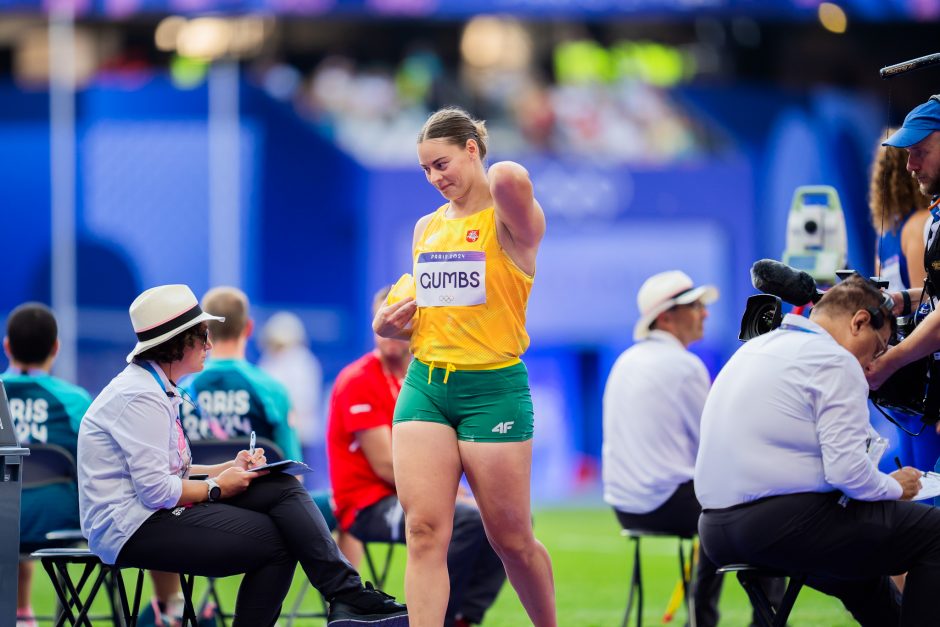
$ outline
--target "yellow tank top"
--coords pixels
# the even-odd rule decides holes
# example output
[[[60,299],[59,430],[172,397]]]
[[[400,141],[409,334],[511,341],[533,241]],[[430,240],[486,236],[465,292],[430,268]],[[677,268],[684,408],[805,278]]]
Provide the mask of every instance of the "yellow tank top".
[[[420,236],[414,250],[414,274],[418,309],[411,340],[411,347],[415,357],[427,363],[450,364],[457,366],[503,366],[521,356],[529,345],[529,338],[525,328],[526,307],[533,280],[513,262],[499,244],[494,208],[489,208],[464,218],[446,218],[447,204],[437,210]]]

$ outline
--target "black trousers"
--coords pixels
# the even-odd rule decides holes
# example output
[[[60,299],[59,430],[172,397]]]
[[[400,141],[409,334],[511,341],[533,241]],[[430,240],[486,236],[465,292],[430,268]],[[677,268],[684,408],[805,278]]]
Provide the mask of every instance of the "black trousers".
[[[299,481],[292,476],[273,473],[253,481],[248,489],[240,495],[218,502],[157,511],[126,542],[118,557],[118,565],[215,577],[223,577],[244,573],[236,601],[234,625],[238,627],[261,627],[274,625],[290,586],[298,561],[313,586],[329,600],[338,594],[361,586],[360,578],[339,551],[318,509]]]
[[[701,507],[694,492],[693,482],[689,481],[680,485],[665,503],[655,510],[645,514],[633,514],[614,509],[618,520],[624,529],[633,529],[664,532],[679,535],[693,535],[698,533],[698,523]],[[696,623],[697,627],[713,627],[718,624],[719,618],[718,606],[723,577],[716,573],[718,566],[704,551],[700,549],[693,591],[695,605]],[[783,595],[785,585],[783,579],[769,578],[760,582],[772,600],[779,602]]]
[[[839,504],[840,492],[795,494],[766,498],[744,506],[722,510],[706,510],[700,519],[699,530],[704,549],[718,563],[743,562],[809,574],[808,585],[840,599],[862,626],[882,627],[897,625],[908,627],[938,625],[937,594],[940,578],[940,510],[922,504],[903,501],[868,502],[851,500],[844,506]],[[908,572],[902,601],[888,576]]]
[[[494,602],[506,578],[504,567],[487,539],[479,510],[467,504],[457,503],[455,508],[453,530],[447,558],[450,581],[450,595],[444,623],[451,626],[456,616],[461,616],[469,622],[476,624],[482,623],[484,615]],[[363,542],[405,542],[405,521],[400,503],[396,496],[389,496],[359,512],[349,531]]]

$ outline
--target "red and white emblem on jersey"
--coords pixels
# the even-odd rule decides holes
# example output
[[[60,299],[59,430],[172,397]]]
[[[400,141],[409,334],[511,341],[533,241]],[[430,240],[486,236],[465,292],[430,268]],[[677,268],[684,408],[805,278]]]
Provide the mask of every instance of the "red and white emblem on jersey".
[[[479,239],[479,229],[474,229],[472,230],[468,230],[466,236],[466,241],[473,243]]]

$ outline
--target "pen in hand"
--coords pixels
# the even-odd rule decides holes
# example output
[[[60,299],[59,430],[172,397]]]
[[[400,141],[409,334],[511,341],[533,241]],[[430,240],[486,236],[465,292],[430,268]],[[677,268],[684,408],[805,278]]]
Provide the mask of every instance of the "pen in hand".
[[[901,462],[898,456],[894,456],[894,460],[897,466],[898,470],[901,470],[903,467]],[[254,442],[253,436],[252,438],[252,442]]]
[[[256,433],[253,429],[250,434],[249,443],[249,454],[252,459],[249,463],[250,467],[254,465],[254,458],[256,446]]]

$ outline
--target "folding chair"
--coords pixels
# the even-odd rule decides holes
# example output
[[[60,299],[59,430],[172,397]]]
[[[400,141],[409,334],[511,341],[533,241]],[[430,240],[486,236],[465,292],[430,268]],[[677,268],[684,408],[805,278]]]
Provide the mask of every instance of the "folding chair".
[[[403,542],[363,542],[364,555],[371,578],[376,587],[384,590],[392,561],[393,554],[396,546],[403,544]],[[373,557],[370,545],[382,545],[386,547],[384,560],[379,570],[379,564]]]
[[[24,489],[35,488],[60,483],[74,483],[77,479],[77,471],[74,457],[65,448],[52,444],[32,443],[28,445],[31,454],[23,465],[22,477]]]
[[[92,621],[108,620],[116,627],[136,627],[142,591],[144,569],[137,569],[133,601],[129,603],[121,567],[105,564],[87,549],[67,548],[52,548],[35,551],[32,556],[40,560],[51,580],[59,602],[63,610],[55,623],[56,627],[64,625],[66,620],[72,626],[92,627]],[[179,573],[184,602],[183,627],[198,627],[198,618],[192,600],[194,575]],[[89,617],[88,613],[102,584],[113,589],[114,593],[109,596],[112,606],[112,617]],[[78,581],[74,581],[67,567],[72,564],[80,564],[84,567]]]
[[[59,445],[40,443],[29,443],[30,456],[25,459],[23,466],[23,490],[34,489],[59,484],[74,484],[77,479],[77,472],[74,458],[69,451]],[[80,529],[60,529],[46,533],[44,543],[34,543],[29,546],[36,551],[73,548],[85,540]],[[118,609],[119,604],[114,596],[115,589],[110,578],[102,579],[111,599],[112,616],[89,616],[89,620],[95,621],[110,620],[116,624],[119,619]],[[64,616],[65,606],[60,604],[56,616],[34,615],[35,620],[52,622]],[[66,586],[66,582],[60,577],[58,582],[58,586]],[[34,552],[23,556],[36,557]]]
[[[695,627],[695,614],[693,592],[693,585],[695,569],[694,536],[686,536],[663,532],[634,529],[623,529],[620,534],[633,544],[634,552],[633,566],[627,605],[622,622],[622,627],[626,627],[630,619],[635,596],[637,600],[636,626],[641,627],[643,615],[643,593],[640,544],[641,539],[645,537],[669,537],[678,539],[678,554],[679,568],[688,614],[689,627]]]
[[[55,622],[56,627],[67,624],[74,626],[93,627],[92,618],[88,614],[94,600],[103,583],[116,593],[108,595],[112,606],[112,616],[105,619],[120,627],[134,627],[136,623],[143,580],[143,570],[138,569],[133,605],[129,604],[120,567],[107,565],[87,549],[71,548],[48,548],[33,552],[32,556],[40,561],[49,576],[62,611]],[[83,566],[82,573],[76,583],[68,569],[69,564],[79,564]],[[103,617],[95,617],[94,621],[99,625]]]

